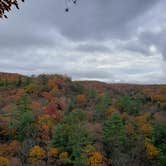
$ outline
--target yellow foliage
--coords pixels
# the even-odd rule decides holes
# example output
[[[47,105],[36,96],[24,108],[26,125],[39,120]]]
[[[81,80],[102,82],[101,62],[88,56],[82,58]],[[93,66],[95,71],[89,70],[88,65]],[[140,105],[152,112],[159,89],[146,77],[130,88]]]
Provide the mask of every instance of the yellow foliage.
[[[29,155],[33,162],[34,159],[35,160],[41,160],[45,158],[45,153],[44,149],[39,146],[35,145],[37,146],[35,146],[32,148],[31,149]]]
[[[147,135],[147,136],[151,134],[152,128],[151,124],[148,122],[148,117],[149,119],[150,115],[149,113],[143,113],[145,114],[136,117],[135,119],[138,124],[139,128],[139,129],[143,134]]]
[[[45,125],[49,126],[50,129],[53,125],[54,123],[54,119],[49,115],[45,114],[40,116],[39,115],[38,122],[40,125]]]
[[[7,158],[0,156],[0,166],[9,166],[9,160]]]
[[[64,159],[68,158],[68,152],[63,152],[61,153],[60,153],[59,157],[60,159]]]
[[[157,156],[159,152],[158,151],[158,150],[153,144],[146,140],[145,143],[147,156],[148,160],[150,160]]]
[[[89,157],[89,162],[90,166],[105,166],[106,165],[104,161],[104,156],[99,152],[95,152],[93,153],[92,154],[90,158]]]

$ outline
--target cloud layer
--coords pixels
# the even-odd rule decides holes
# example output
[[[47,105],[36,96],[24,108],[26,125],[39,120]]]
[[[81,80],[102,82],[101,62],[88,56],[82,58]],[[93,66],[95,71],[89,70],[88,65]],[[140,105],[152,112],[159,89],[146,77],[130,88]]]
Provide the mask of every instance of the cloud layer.
[[[65,4],[63,0],[49,1],[41,0],[35,1],[31,0],[27,0],[25,4],[21,5],[20,11],[14,10],[9,16],[9,20],[1,20],[0,25],[0,71],[13,72],[17,72],[25,74],[56,73],[67,74],[74,79],[95,79],[110,82],[154,83],[166,83],[166,37],[166,18],[165,11],[166,1],[160,0],[124,0],[108,0],[78,0],[77,6],[70,6],[71,10],[67,13],[64,12]]]

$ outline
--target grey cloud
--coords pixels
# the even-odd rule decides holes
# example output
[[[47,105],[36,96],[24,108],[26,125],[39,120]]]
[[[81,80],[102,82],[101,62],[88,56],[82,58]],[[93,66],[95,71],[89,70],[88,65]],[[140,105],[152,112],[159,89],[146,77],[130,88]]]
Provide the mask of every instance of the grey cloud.
[[[150,55],[149,49],[145,44],[140,42],[140,40],[132,40],[130,41],[125,43],[121,45],[120,44],[120,48],[123,50],[126,50],[137,53],[142,54],[147,56]]]
[[[102,44],[94,44],[89,43],[85,44],[80,44],[76,47],[76,51],[77,50],[81,52],[90,53],[96,53],[94,52],[101,53],[107,53],[111,52],[111,49],[108,47]]]
[[[142,15],[153,7],[159,0],[148,0],[144,1],[136,0],[125,0],[125,4],[123,0],[90,0],[92,1],[86,0],[80,0],[78,6],[74,10],[73,8],[65,20],[66,15],[62,15],[61,19],[59,19],[59,15],[52,13],[53,17],[51,18],[61,33],[65,36],[75,40],[97,39],[100,40],[104,38],[109,39],[110,37],[114,38],[118,38],[122,39],[128,37],[135,30],[131,28],[130,23],[138,17]]]
[[[37,47],[53,46],[54,42],[54,40],[47,32],[43,33],[45,30],[41,31],[36,29],[40,27],[33,27],[35,28],[34,31],[31,30],[21,25],[21,27],[17,30],[16,26],[14,32],[12,28],[10,29],[12,30],[8,29],[6,30],[4,29],[5,27],[0,28],[0,48],[21,48],[32,47],[39,46]]]
[[[149,59],[153,59],[153,56],[145,56],[148,55],[152,55],[149,51],[149,46],[153,44],[163,55],[165,58],[165,44],[166,42],[165,37],[166,33],[164,29],[160,32],[156,33],[150,31],[151,27],[145,24],[153,22],[153,15],[157,21],[155,25],[162,23],[159,20],[165,9],[160,13],[156,13],[155,9],[157,4],[159,9],[166,4],[166,2],[162,0],[79,0],[77,6],[72,6],[70,12],[66,13],[64,11],[65,5],[63,0],[52,1],[40,0],[36,1],[32,0],[28,0],[22,5],[20,10],[18,11],[11,12],[8,20],[0,22],[0,70],[10,71],[14,71],[27,74],[54,73],[67,74],[75,78],[81,79],[85,78],[111,81],[115,79],[118,80],[128,80],[133,82],[143,77],[142,81],[159,81],[158,79],[166,81],[166,79],[161,71],[157,72],[156,76],[152,78],[146,65],[141,70],[139,66],[129,68],[122,70],[128,65],[128,62],[122,63],[128,57],[122,52],[126,51],[130,54],[134,53],[132,58],[128,60],[130,64],[135,59],[140,59],[144,56]],[[114,62],[115,59],[110,56],[119,56],[118,63]],[[138,33],[138,29],[139,25],[143,28],[143,32]],[[117,67],[111,70],[111,64]],[[139,53],[141,56],[136,57],[135,53]],[[118,65],[121,65],[121,70],[118,70]],[[160,59],[154,63],[161,63]],[[101,54],[105,52],[106,58]],[[160,70],[162,70],[163,66],[159,66]],[[151,15],[147,14],[151,11]],[[137,40],[133,40],[133,38],[137,38]]]
[[[36,21],[41,27],[38,26],[39,30],[43,26],[49,28],[56,28],[60,32],[66,37],[70,39],[78,40],[95,39],[101,40],[103,38],[109,39],[110,37],[115,38],[125,38],[133,32],[135,27],[132,27],[131,22],[139,17],[148,11],[157,3],[162,0],[125,0],[125,4],[123,0],[79,0],[77,5],[72,7],[69,13],[64,12],[65,5],[63,0],[59,1],[50,1],[48,4],[48,1],[42,0],[37,1],[29,0],[21,10],[22,14],[21,19],[22,19],[24,24],[30,23],[29,27],[33,26],[35,31]],[[37,11],[35,6],[38,7]],[[24,27],[26,25],[20,25]],[[15,19],[14,17],[11,19]]]

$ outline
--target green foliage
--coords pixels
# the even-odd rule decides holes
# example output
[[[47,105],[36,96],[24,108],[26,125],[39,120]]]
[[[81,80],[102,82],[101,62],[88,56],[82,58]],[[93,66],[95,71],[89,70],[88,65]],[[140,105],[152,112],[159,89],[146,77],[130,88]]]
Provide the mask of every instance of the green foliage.
[[[8,81],[5,77],[5,79],[1,80],[3,79],[0,79],[0,88],[2,86],[3,87],[7,87],[8,85]]]
[[[135,115],[139,114],[139,113],[141,109],[141,102],[140,100],[132,99],[131,97],[127,96],[122,96],[124,97],[120,97],[117,102],[117,105],[120,110],[126,112],[131,115]]]
[[[104,124],[103,130],[104,138],[104,143],[107,145],[114,144],[114,146],[119,145],[117,144],[121,145],[124,144],[126,138],[126,134],[125,127],[123,123],[123,121],[121,117],[118,113],[112,113],[114,114],[110,117],[112,118],[107,119]]]
[[[111,99],[109,94],[107,93],[105,93],[99,97],[98,102],[95,109],[96,110],[95,113],[95,118],[94,116],[95,120],[101,120],[105,118],[105,114],[108,108],[111,104]]]
[[[74,160],[74,163],[73,161],[74,166],[87,166],[88,164],[88,160],[86,156],[84,155],[82,155],[78,157]]]
[[[81,123],[81,122],[86,120],[86,115],[84,111],[83,113],[83,111],[79,109],[76,109],[74,110],[67,115],[64,119],[64,122],[68,124],[77,124]]]
[[[61,151],[65,151],[69,152],[71,157],[74,158],[75,165],[79,166],[78,162],[79,163],[83,162],[81,158],[81,154],[83,147],[84,147],[92,142],[92,140],[89,133],[87,131],[81,124],[80,122],[83,120],[82,116],[83,114],[79,112],[73,112],[66,118],[65,118],[64,122],[56,126],[55,129],[53,136],[52,142],[52,146],[57,147],[59,147]]]
[[[20,75],[16,83],[16,86],[19,87],[22,85],[22,79]]]
[[[87,133],[86,129],[77,125],[71,125],[63,123],[64,124],[58,124],[55,129],[52,141],[52,146],[57,147],[58,147],[62,150],[60,151],[67,151],[72,155],[70,156],[76,159],[80,157],[83,147],[90,143],[91,143],[91,139],[88,132]]]
[[[165,166],[166,164],[166,123],[162,123],[160,124],[156,124],[154,127],[154,129],[152,135],[152,139],[154,144],[159,150],[159,154],[158,158],[160,163],[160,166]]]
[[[123,164],[125,158],[127,161],[127,158],[128,157],[124,151],[126,143],[126,138],[127,140],[126,134],[125,127],[123,123],[123,121],[119,113],[113,113],[111,117],[112,118],[107,119],[104,124],[103,129],[103,139],[104,147],[108,157],[112,159],[113,159],[114,165],[115,165],[119,166]],[[119,159],[120,157],[120,161]],[[121,160],[122,158],[122,162]]]
[[[12,128],[16,130],[16,138],[21,141],[23,141],[27,138],[30,138],[32,135],[33,134],[37,132],[37,131],[34,125],[35,119],[32,111],[29,107],[29,102],[28,97],[27,95],[23,95],[21,99],[18,104],[17,110],[16,110],[13,112],[11,121],[9,125]]]
[[[98,95],[95,89],[93,88],[89,88],[88,91],[88,95],[89,99],[93,100],[98,98]]]

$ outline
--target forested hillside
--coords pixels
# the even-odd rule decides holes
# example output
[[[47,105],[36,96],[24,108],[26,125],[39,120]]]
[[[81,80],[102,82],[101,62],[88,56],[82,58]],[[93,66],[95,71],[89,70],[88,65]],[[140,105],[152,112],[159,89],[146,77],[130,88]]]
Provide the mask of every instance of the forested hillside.
[[[29,77],[15,74],[0,73],[0,166],[94,166],[166,166],[166,85],[141,85],[119,84],[110,84],[94,81],[73,81],[66,76],[58,75],[42,75]]]

